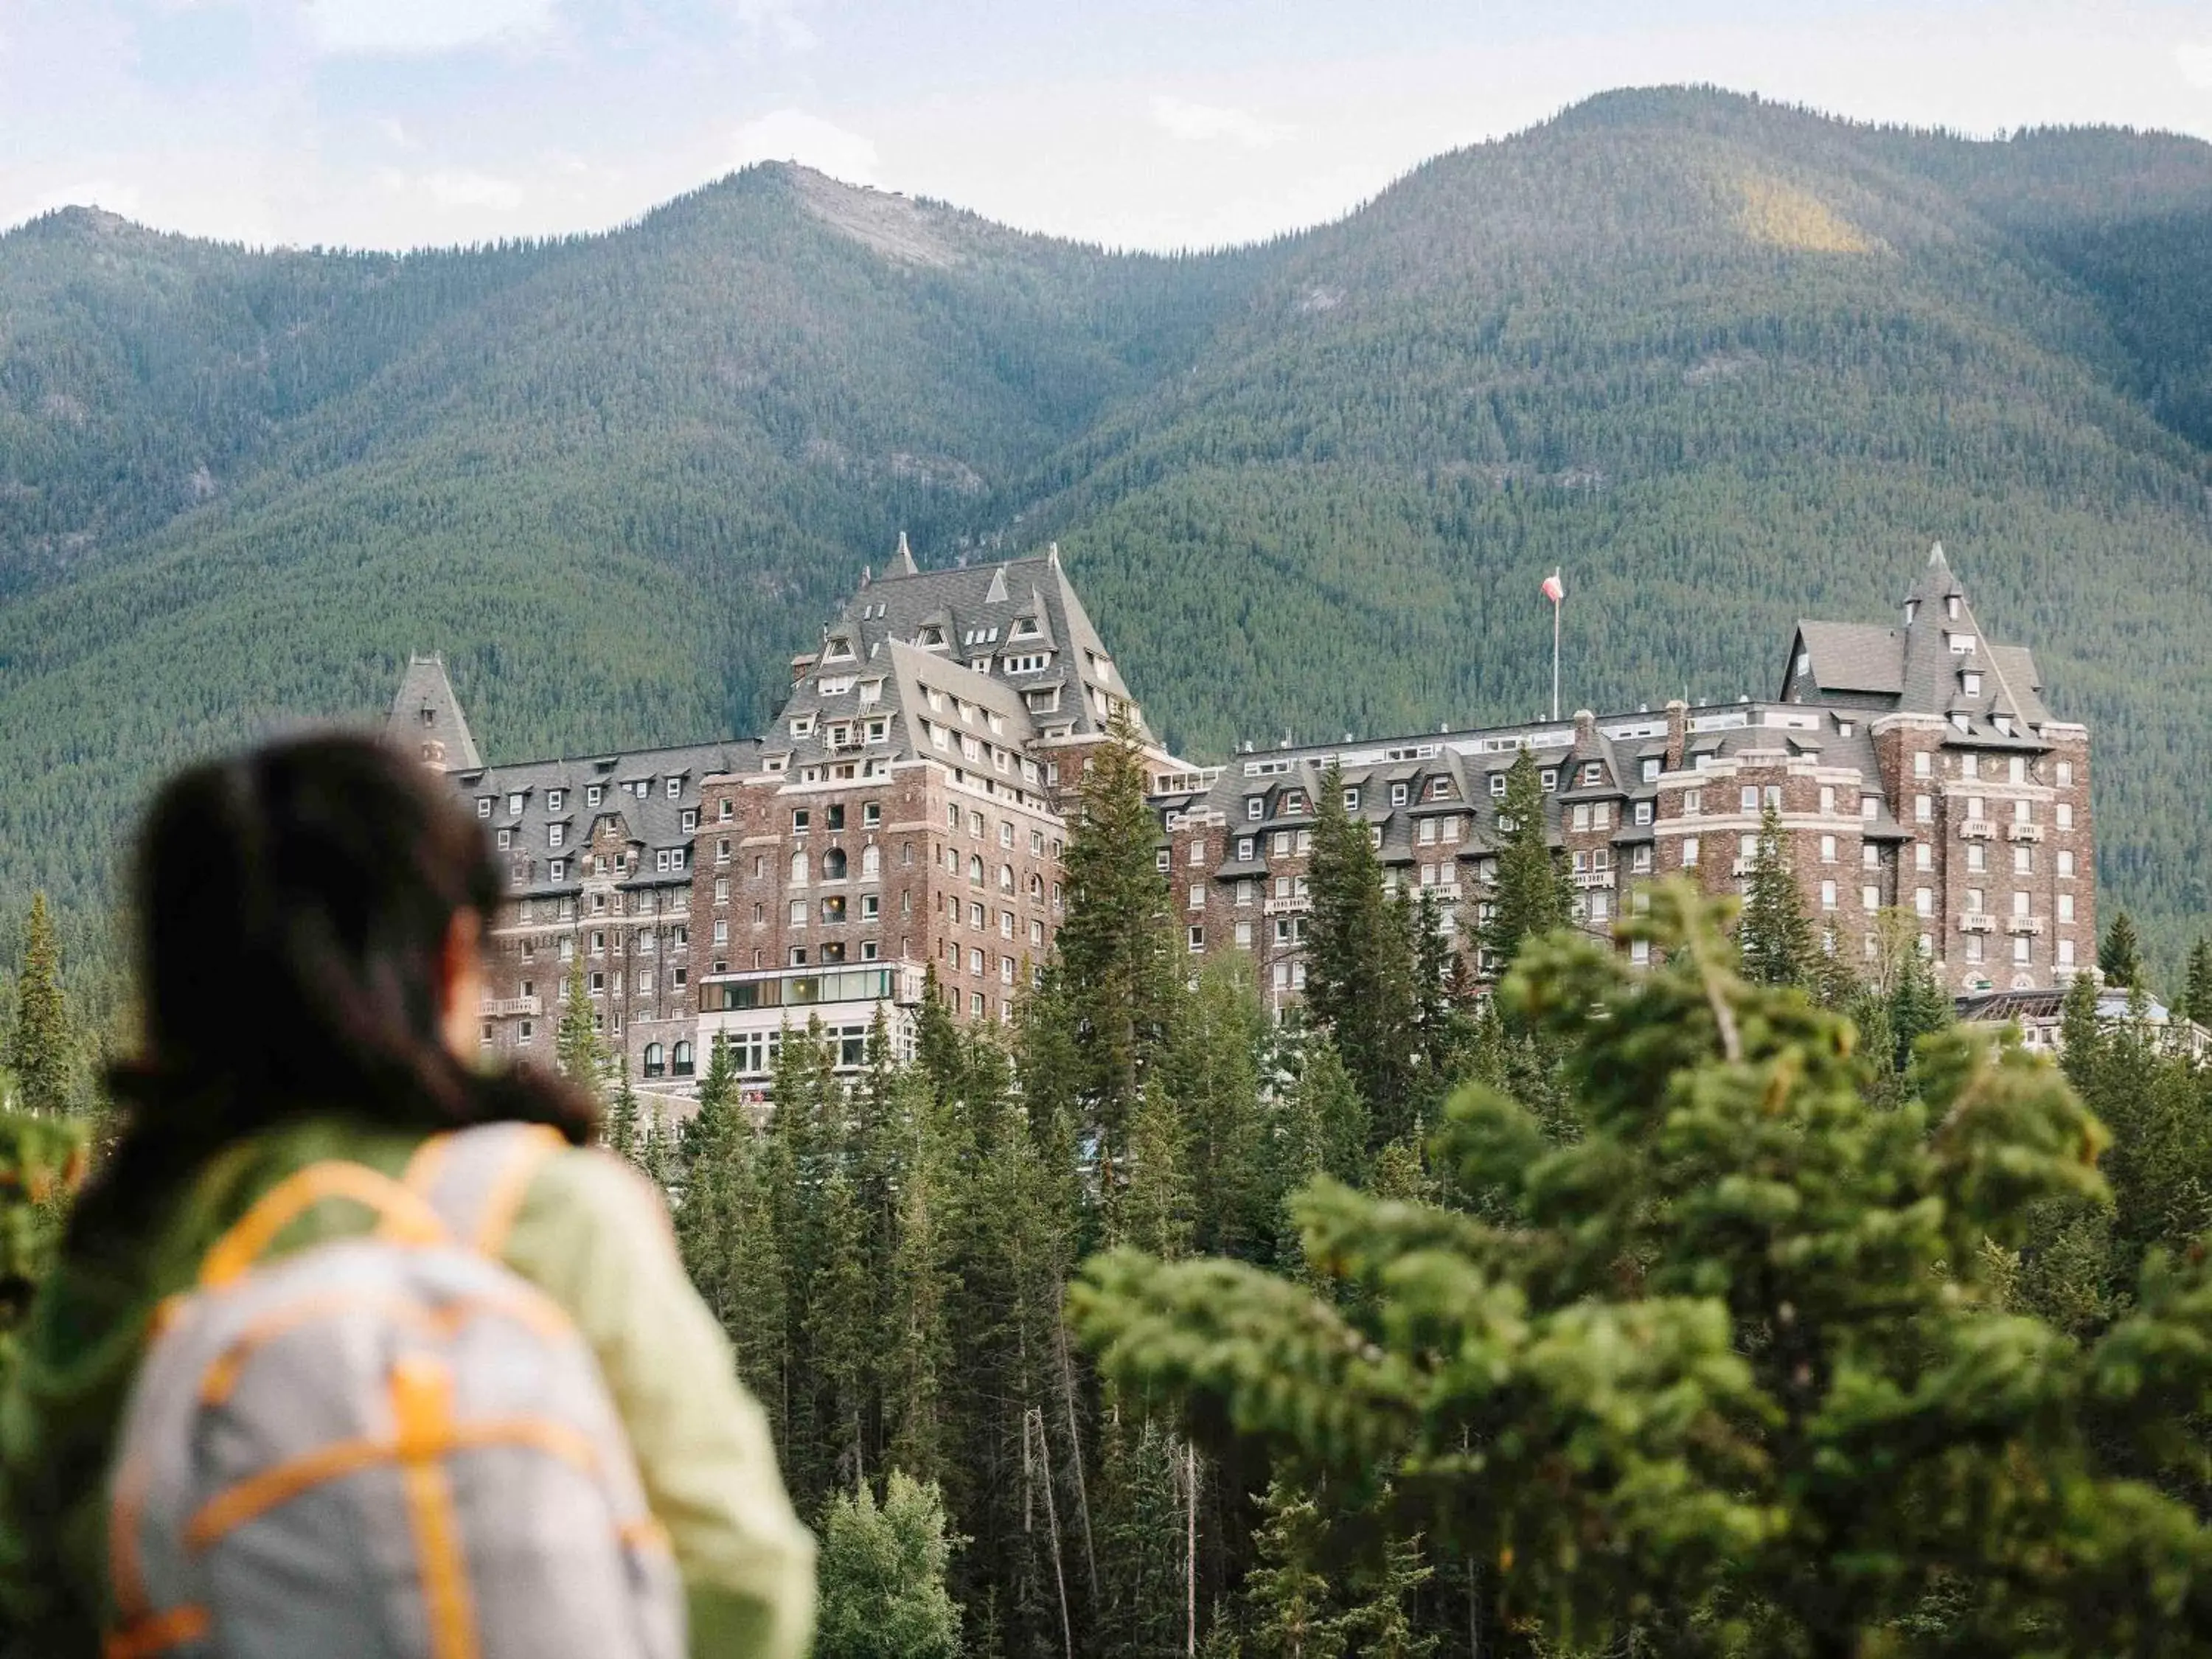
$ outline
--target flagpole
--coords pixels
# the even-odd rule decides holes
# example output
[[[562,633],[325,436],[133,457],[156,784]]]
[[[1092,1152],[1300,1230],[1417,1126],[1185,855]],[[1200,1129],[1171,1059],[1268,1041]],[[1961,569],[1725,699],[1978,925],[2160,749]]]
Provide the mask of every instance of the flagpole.
[[[1560,643],[1560,618],[1561,599],[1554,597],[1554,641],[1553,688],[1551,718],[1555,723],[1559,718],[1560,687],[1559,648]],[[1555,567],[1554,581],[1558,581],[1562,571]]]

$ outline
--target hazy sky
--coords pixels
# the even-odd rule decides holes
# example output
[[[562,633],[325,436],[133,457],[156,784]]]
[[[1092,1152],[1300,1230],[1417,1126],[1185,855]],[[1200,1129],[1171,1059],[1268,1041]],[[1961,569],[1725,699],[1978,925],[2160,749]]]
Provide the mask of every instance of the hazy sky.
[[[2212,135],[2212,1],[1873,4],[1844,0],[1690,0],[1459,4],[1440,0],[0,0],[0,227],[64,203],[93,202],[154,225],[251,241],[398,246],[604,228],[752,159],[795,157],[851,180],[945,198],[1011,223],[1118,245],[1163,247],[1240,240],[1338,216],[1429,155],[1521,128],[1594,91],[1622,85],[1701,80],[1866,118],[1984,132],[2040,123],[2109,122]]]

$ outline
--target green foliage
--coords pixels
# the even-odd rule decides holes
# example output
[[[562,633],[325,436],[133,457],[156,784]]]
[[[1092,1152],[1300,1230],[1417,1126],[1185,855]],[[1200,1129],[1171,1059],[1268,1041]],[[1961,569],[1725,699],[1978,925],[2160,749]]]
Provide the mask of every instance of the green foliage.
[[[36,1115],[56,1116],[70,1110],[75,1103],[80,1064],[78,1044],[62,988],[58,943],[44,892],[35,893],[26,924],[15,1000],[15,1022],[8,1038],[5,1063],[15,1080],[14,1104]]]
[[[1490,915],[1480,929],[1480,944],[1493,973],[1502,976],[1510,967],[1525,941],[1570,924],[1574,912],[1574,893],[1563,861],[1547,841],[1547,803],[1532,749],[1522,748],[1509,769],[1499,814],[1511,823],[1497,852],[1495,879],[1488,897]]]
[[[2100,947],[2099,967],[2107,983],[2123,988],[2142,986],[2145,981],[2145,972],[2137,932],[2129,911],[2123,909],[2117,914]]]
[[[947,1570],[956,1540],[949,1537],[939,1488],[894,1470],[879,1505],[868,1485],[833,1498],[823,1518],[819,1574],[820,1615],[814,1651],[818,1659],[957,1659],[963,1650],[960,1613],[947,1589]]]
[[[566,975],[556,1038],[556,1059],[559,1070],[570,1085],[598,1102],[603,1098],[607,1053],[598,1030],[597,1021],[587,986],[584,952],[580,946],[571,957]]]
[[[2177,1009],[2184,1017],[2212,1029],[2212,939],[2199,938],[2188,956],[2182,992]]]
[[[1330,1030],[1334,1047],[1369,1108],[1373,1133],[1385,1139],[1416,1127],[1420,1112],[1419,961],[1411,910],[1387,896],[1370,825],[1346,809],[1341,772],[1332,765],[1322,777],[1309,870],[1312,902],[1306,933],[1307,1006],[1313,1017]]]
[[[647,1134],[641,1127],[639,1103],[630,1081],[626,1054],[618,1064],[617,1090],[605,1125],[608,1149],[624,1160],[642,1167]]]
[[[54,1117],[0,1111],[0,1382],[4,1380],[15,1360],[15,1340],[36,1286],[52,1260],[69,1194],[84,1174],[86,1159],[84,1126]]]
[[[1260,1501],[1261,1523],[1254,1537],[1255,1565],[1247,1577],[1245,1589],[1251,1652],[1285,1659],[1335,1659],[1345,1651],[1343,1632],[1331,1613],[1331,1587],[1323,1552],[1328,1530],[1319,1504],[1310,1493],[1277,1479]]]
[[[1814,973],[1819,951],[1783,838],[1778,810],[1771,804],[1765,808],[1741,914],[1739,939],[1743,974],[1752,982],[1772,986],[1808,984]]]
[[[2203,1255],[2142,1243],[2124,1310],[2075,1336],[2021,1307],[2019,1264],[2049,1212],[2104,1204],[2123,1182],[2152,1209],[2155,1182],[2203,1167],[2184,1098],[2124,1130],[2109,1182],[2095,1164],[2108,1136],[2055,1071],[1956,1028],[1922,1040],[1916,1096],[1884,1109],[1863,1102],[1850,1025],[1793,989],[1746,982],[1711,910],[1677,883],[1656,890],[1650,918],[1628,924],[1664,954],[1662,968],[1633,974],[1608,950],[1564,935],[1529,945],[1499,991],[1517,1020],[1562,1043],[1578,1133],[1563,1140],[1522,1105],[1479,1084],[1455,1097],[1437,1147],[1464,1191],[1492,1194],[1499,1221],[1319,1182],[1298,1204],[1307,1255],[1336,1283],[1327,1297],[1235,1262],[1151,1261],[1125,1250],[1092,1262],[1071,1300],[1074,1322],[1115,1387],[1184,1400],[1197,1419],[1265,1439],[1304,1480],[1387,1480],[1467,1559],[1498,1561],[1507,1615],[1567,1645],[1695,1626],[1723,1647],[1821,1655],[1875,1651],[1920,1628],[1955,1650],[2163,1651],[2212,1604],[2212,1537],[2186,1484],[2143,1484],[2138,1469],[2192,1469],[2195,1420],[2212,1398],[2212,1279]],[[1279,1565],[1309,1557],[1311,1542],[1274,1547]],[[2120,1062],[2139,1087],[2149,1055]]]

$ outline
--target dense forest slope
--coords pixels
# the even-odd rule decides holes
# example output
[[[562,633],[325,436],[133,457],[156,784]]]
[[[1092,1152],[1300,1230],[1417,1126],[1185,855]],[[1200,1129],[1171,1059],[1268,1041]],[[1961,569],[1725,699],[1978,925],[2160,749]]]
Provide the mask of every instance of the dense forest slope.
[[[53,885],[82,916],[102,897],[117,831],[159,767],[285,714],[378,707],[410,649],[443,648],[493,754],[750,730],[769,711],[786,657],[903,527],[927,562],[1058,541],[1129,675],[1175,742],[1203,757],[1244,737],[1473,723],[1535,708],[1549,678],[1539,574],[1565,566],[1570,698],[1607,703],[1765,690],[1796,615],[1881,616],[1939,536],[1995,632],[2035,646],[2056,707],[2097,725],[2102,878],[2166,949],[2206,920],[2212,659],[2212,146],[2153,135],[2066,131],[1990,143],[1863,127],[1712,92],[1609,94],[1515,138],[1438,158],[1341,223],[1252,249],[1180,258],[1105,255],[777,166],[736,174],[604,238],[398,257],[216,247],[70,210],[0,237],[0,733],[21,775],[0,800],[0,881]]]

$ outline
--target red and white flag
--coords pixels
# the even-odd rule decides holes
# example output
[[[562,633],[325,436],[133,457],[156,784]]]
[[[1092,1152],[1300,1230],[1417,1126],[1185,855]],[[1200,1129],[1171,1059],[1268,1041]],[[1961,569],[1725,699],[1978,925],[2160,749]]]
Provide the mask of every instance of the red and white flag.
[[[1541,587],[1542,595],[1556,605],[1562,602],[1564,595],[1564,588],[1559,574],[1556,572],[1544,580]]]

